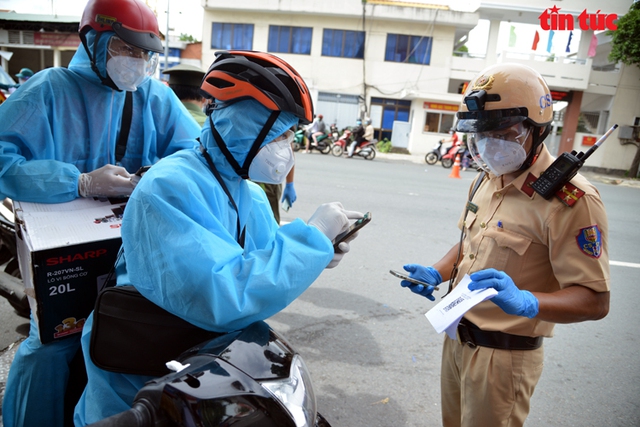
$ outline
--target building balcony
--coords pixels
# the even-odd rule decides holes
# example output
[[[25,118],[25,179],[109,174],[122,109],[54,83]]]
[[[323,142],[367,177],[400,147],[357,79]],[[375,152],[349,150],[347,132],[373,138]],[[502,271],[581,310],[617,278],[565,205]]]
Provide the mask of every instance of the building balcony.
[[[518,63],[529,66],[537,70],[545,79],[548,85],[552,88],[562,90],[574,90],[603,95],[615,95],[616,90],[619,82],[620,74],[616,68],[609,70],[594,69],[591,58],[583,59],[568,57],[559,57],[529,53],[524,53],[504,51],[498,54],[497,62],[507,62]],[[455,51],[451,61],[451,68],[450,79],[469,81],[491,62],[485,58],[464,53],[456,55]]]

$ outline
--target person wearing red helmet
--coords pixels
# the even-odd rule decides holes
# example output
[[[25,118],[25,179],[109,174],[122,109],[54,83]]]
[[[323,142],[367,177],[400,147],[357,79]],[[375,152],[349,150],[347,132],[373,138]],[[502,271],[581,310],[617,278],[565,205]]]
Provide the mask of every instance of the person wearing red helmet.
[[[0,198],[41,203],[64,203],[80,197],[129,195],[135,186],[130,177],[142,166],[151,165],[163,157],[185,148],[192,148],[201,129],[167,86],[149,77],[155,69],[158,53],[162,50],[156,18],[151,10],[141,0],[89,0],[83,13],[79,29],[82,42],[67,68],[49,68],[34,74],[0,109]],[[3,425],[7,427],[61,427],[66,416],[68,425],[73,415],[74,398],[69,399],[70,405],[65,408],[65,389],[69,380],[69,365],[80,347],[80,334],[74,334],[43,345],[40,341],[37,324],[32,316],[29,337],[20,344],[10,370],[2,407]]]
[[[466,311],[455,331],[444,337],[441,372],[441,406],[443,427],[522,426],[528,416],[530,401],[543,369],[543,340],[553,335],[555,323],[573,323],[604,318],[609,310],[610,290],[607,223],[606,211],[596,188],[578,173],[549,201],[537,193],[531,185],[555,160],[543,143],[550,130],[553,114],[550,90],[540,73],[526,65],[503,63],[485,68],[470,82],[457,115],[456,130],[467,134],[467,141],[472,157],[484,171],[473,183],[469,199],[458,223],[462,231],[460,241],[440,260],[430,267],[410,263],[404,267],[413,278],[429,284],[425,286],[403,281],[400,285],[432,301],[434,288],[444,280],[450,280],[449,288],[464,286],[462,280],[467,274],[470,281],[465,283],[470,292],[493,287],[498,294]]]
[[[241,329],[254,322],[266,319],[283,309],[309,287],[326,268],[335,267],[349,249],[349,241],[340,243],[336,252],[331,241],[349,226],[350,219],[362,218],[361,212],[347,211],[337,202],[321,205],[307,222],[298,219],[280,227],[275,222],[265,193],[256,183],[282,184],[293,164],[292,127],[299,122],[309,123],[313,116],[313,106],[307,85],[291,66],[277,57],[266,53],[247,51],[218,52],[201,85],[202,93],[209,101],[206,119],[199,140],[201,145],[193,150],[184,150],[160,161],[150,169],[131,195],[124,216],[122,230],[123,254],[116,266],[118,285],[132,285],[145,297],[158,306],[198,327],[214,332],[227,332]],[[100,369],[86,357],[88,384],[75,412],[75,426],[82,426],[129,409],[138,390],[151,378],[147,376],[110,372]],[[97,327],[91,314],[83,331],[82,343],[85,356],[90,354],[92,328]],[[122,336],[126,347],[127,335]],[[176,349],[176,358],[182,350]]]

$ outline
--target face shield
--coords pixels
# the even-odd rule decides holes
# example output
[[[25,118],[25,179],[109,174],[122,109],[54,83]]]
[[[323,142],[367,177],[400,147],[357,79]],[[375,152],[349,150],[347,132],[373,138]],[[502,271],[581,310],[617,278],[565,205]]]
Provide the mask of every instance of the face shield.
[[[117,36],[112,36],[108,43],[107,49],[108,53],[107,70],[109,76],[120,90],[133,91],[149,77],[154,73],[158,62],[158,55],[156,52],[144,50],[128,44]]]
[[[251,163],[248,172],[249,177],[252,181],[273,184],[279,184],[285,181],[287,175],[294,164],[294,157],[291,145],[295,133],[291,130],[287,130],[286,132],[261,148]]]
[[[468,146],[471,156],[482,169],[495,175],[499,176],[517,171],[523,164],[527,157],[527,153],[524,147],[530,134],[530,127],[526,126],[522,121],[509,127],[495,130],[480,132],[473,132],[468,134]]]

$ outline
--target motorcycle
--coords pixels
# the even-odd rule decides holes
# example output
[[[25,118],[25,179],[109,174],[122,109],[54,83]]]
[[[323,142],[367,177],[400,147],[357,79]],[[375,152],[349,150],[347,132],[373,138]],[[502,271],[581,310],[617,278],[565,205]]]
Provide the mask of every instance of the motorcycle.
[[[112,427],[193,426],[214,427],[219,426],[304,427],[330,427],[329,422],[317,411],[316,400],[309,372],[302,358],[283,337],[261,320],[240,331],[223,334],[185,352],[176,360],[166,364],[177,371],[148,382],[137,394],[131,409],[89,425],[93,427]]]
[[[332,155],[339,157],[343,155],[343,153],[347,151],[347,146],[351,143],[352,139],[351,138],[352,132],[351,128],[347,127],[344,130],[342,134],[336,141],[333,146],[331,150]]]
[[[461,159],[465,152],[465,148],[461,146],[451,146],[447,151],[447,153],[442,156],[441,160],[441,165],[445,168],[451,168],[453,165],[456,158],[459,154]]]
[[[432,150],[425,155],[425,160],[427,164],[432,165],[436,163],[437,161],[441,161],[443,156],[446,154],[451,147],[444,146],[444,140],[439,140],[437,144],[433,148]]]
[[[311,151],[315,149],[319,151],[323,154],[328,154],[331,150],[333,145],[337,138],[338,132],[336,125],[332,123],[329,133],[324,133],[316,137],[317,143],[314,143],[310,136],[305,136],[305,131],[301,129],[297,130],[294,137],[293,151],[298,151],[306,148],[305,138],[310,138],[309,150]]]
[[[353,133],[351,128],[345,128],[342,134],[332,147],[331,152],[334,156],[339,157],[348,152],[348,147],[353,141]],[[370,141],[365,141],[358,147],[354,153],[354,156],[358,156],[363,157],[368,160],[373,160],[376,155],[376,148],[377,140],[373,139]]]
[[[30,308],[24,285],[21,278],[18,261],[14,220],[12,201],[6,198],[0,205],[0,296],[4,297],[21,317],[29,318],[30,314]]]
[[[363,142],[360,146],[355,149],[353,156],[357,156],[362,157],[368,160],[373,160],[376,155],[376,149],[377,139],[371,139],[373,140]]]
[[[208,426],[249,426],[331,427],[324,417],[317,412],[315,395],[308,370],[301,356],[283,337],[264,322],[257,322],[242,330],[220,335],[186,351],[166,366],[175,371],[148,383],[137,395],[132,409],[90,425],[95,426],[149,427],[162,425],[168,427],[189,425]],[[1,249],[0,294],[7,299],[20,315],[29,318],[29,306],[18,266],[14,220],[11,201],[7,198],[0,207],[0,237]],[[70,375],[65,396],[65,426],[72,426],[72,412],[86,384],[86,374],[82,354],[79,350],[70,366]]]

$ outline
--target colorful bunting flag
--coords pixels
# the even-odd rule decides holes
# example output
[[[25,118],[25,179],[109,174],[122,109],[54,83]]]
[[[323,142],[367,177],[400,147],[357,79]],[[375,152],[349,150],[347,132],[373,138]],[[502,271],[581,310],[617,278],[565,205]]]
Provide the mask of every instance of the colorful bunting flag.
[[[536,30],[534,37],[533,43],[532,46],[532,50],[537,50],[537,46],[539,41],[540,41],[540,36],[538,31]]]

